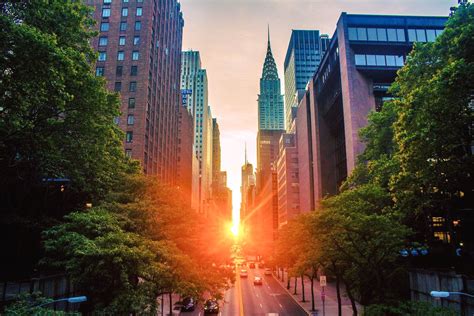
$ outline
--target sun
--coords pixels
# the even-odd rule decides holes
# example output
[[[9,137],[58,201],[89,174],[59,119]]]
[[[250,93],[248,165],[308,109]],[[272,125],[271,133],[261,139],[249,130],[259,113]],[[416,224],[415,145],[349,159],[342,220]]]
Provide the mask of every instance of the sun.
[[[239,227],[237,225],[233,225],[230,229],[232,234],[233,234],[234,237],[238,237],[239,231]]]

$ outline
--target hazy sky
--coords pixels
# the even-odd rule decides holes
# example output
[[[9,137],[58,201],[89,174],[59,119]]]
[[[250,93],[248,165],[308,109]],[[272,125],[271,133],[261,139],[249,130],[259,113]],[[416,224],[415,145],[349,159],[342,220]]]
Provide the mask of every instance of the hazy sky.
[[[318,29],[322,33],[332,35],[341,12],[364,14],[435,15],[448,15],[450,7],[456,4],[457,0],[276,0],[181,0],[185,24],[184,29],[183,50],[191,49],[200,51],[203,68],[207,69],[209,88],[209,100],[213,115],[217,119],[220,126],[222,153],[222,169],[228,172],[228,186],[233,190],[233,202],[234,212],[240,208],[240,169],[244,161],[244,146],[247,142],[249,161],[256,167],[257,97],[259,90],[259,83],[266,50],[267,33],[267,23],[270,27],[272,50],[277,64],[284,94],[283,63],[292,29]]]

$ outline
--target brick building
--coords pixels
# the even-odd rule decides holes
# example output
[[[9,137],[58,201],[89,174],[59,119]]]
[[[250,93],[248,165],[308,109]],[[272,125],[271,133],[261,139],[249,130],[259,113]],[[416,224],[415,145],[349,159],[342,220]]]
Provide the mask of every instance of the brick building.
[[[94,18],[97,22],[98,35],[91,43],[100,55],[96,64],[96,75],[105,77],[109,89],[120,93],[121,107],[121,116],[117,118],[117,123],[125,133],[124,146],[125,154],[140,161],[145,173],[156,175],[163,183],[176,184],[177,156],[178,112],[181,101],[179,86],[180,82],[182,35],[184,23],[179,3],[175,0],[86,0],[86,3],[95,8]]]

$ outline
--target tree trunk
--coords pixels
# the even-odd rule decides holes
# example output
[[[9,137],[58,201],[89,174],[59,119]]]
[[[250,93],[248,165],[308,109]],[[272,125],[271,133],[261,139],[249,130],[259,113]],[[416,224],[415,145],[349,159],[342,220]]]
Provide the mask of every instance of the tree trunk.
[[[312,307],[311,311],[315,311],[315,306],[314,289],[314,277],[312,277],[310,278],[311,284],[311,291]]]
[[[349,287],[345,283],[346,287],[346,292],[351,302],[352,307],[353,311],[353,316],[357,316],[358,314],[357,308],[354,296],[353,296],[352,292]]]
[[[294,288],[294,293],[292,294],[297,295],[297,283],[298,279],[299,278],[295,277]]]
[[[340,285],[340,278],[338,274],[336,274],[336,290],[337,294],[338,312],[338,316],[342,316],[342,304],[341,300]]]
[[[304,275],[301,276],[301,280],[302,296],[302,302],[306,302],[305,297],[304,279]]]
[[[169,310],[170,315],[172,315],[172,294],[170,291],[169,295],[169,299],[170,303]]]

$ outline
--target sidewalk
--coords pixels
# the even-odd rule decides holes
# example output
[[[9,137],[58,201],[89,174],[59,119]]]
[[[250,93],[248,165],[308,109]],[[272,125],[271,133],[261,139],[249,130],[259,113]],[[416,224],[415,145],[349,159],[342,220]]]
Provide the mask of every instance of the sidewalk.
[[[283,288],[289,292],[292,296],[308,313],[308,315],[314,315],[323,316],[323,306],[321,296],[321,288],[318,280],[314,280],[314,288],[315,306],[316,312],[311,311],[312,304],[311,301],[311,281],[306,277],[304,278],[305,296],[305,302],[302,302],[301,279],[298,277],[297,288],[297,294],[294,296],[294,278],[291,278],[290,289],[287,289],[287,272],[285,272],[285,282],[282,282],[274,272],[273,277],[281,284]],[[336,287],[334,283],[327,283],[325,290],[325,316],[337,316],[338,314]],[[341,289],[342,316],[351,316],[353,313],[351,304],[349,299],[345,297],[343,289]],[[360,312],[359,306],[358,309]]]

